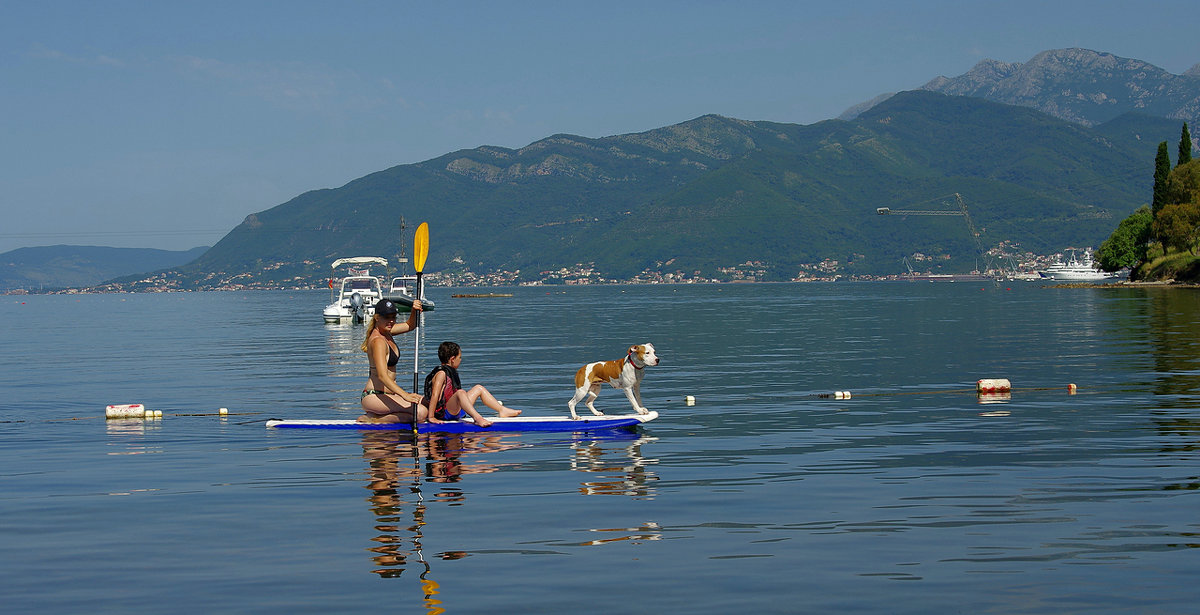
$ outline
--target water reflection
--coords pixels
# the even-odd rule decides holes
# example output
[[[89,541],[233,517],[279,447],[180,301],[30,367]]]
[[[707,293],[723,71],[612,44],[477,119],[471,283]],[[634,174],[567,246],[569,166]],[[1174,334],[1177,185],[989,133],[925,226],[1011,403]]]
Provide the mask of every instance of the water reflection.
[[[1155,391],[1159,395],[1182,396],[1193,398],[1184,405],[1194,407],[1194,398],[1200,391],[1200,294],[1190,289],[1153,289],[1148,292],[1148,332],[1153,348],[1154,365],[1157,376]]]
[[[149,443],[144,439],[147,434],[161,430],[162,424],[162,419],[126,418],[128,419],[105,419],[105,430],[109,437],[107,445],[116,448],[107,455],[130,455],[155,454],[164,452],[161,443]]]
[[[516,443],[506,442],[503,434],[429,434],[415,438],[404,432],[370,432],[364,432],[362,441],[363,455],[368,464],[366,488],[371,492],[367,500],[376,519],[375,529],[379,534],[371,540],[378,544],[368,548],[377,567],[372,572],[386,578],[399,577],[414,560],[422,569],[421,578],[425,580],[431,569],[423,554],[422,530],[426,522],[427,507],[422,488],[424,482],[439,485],[431,501],[449,504],[460,504],[466,500],[462,490],[441,485],[459,481],[466,474],[496,472],[500,465],[467,462],[463,458],[472,454],[502,451],[518,447]],[[455,551],[436,554],[437,558],[445,560],[460,559],[467,553]],[[411,512],[405,513],[405,506],[411,507]]]
[[[471,434],[430,434],[421,438],[426,450],[425,477],[429,482],[440,483],[452,483],[460,481],[465,474],[491,473],[497,471],[501,466],[493,464],[468,463],[463,459],[472,454],[499,452],[518,448],[515,434],[491,434],[473,433]],[[446,490],[438,495],[440,500],[460,502],[462,495],[456,490]]]
[[[439,608],[437,583],[429,578],[432,569],[424,554],[422,539],[429,504],[462,505],[466,500],[466,492],[454,486],[468,475],[493,473],[508,468],[519,468],[517,464],[483,463],[471,460],[472,456],[513,450],[527,446],[519,434],[424,434],[415,437],[406,432],[368,431],[363,433],[361,444],[367,466],[365,487],[370,493],[366,499],[375,518],[373,545],[367,549],[375,566],[372,572],[384,578],[396,578],[413,565],[419,569],[428,607]],[[659,478],[650,468],[659,461],[644,455],[643,448],[657,439],[635,432],[616,431],[603,434],[578,434],[568,443],[569,469],[588,475],[578,488],[581,495],[621,495],[648,499],[656,494],[652,484]],[[605,536],[582,544],[596,545],[625,540],[657,540],[662,537],[657,524],[650,522],[634,528],[594,528],[586,531],[601,533]],[[435,553],[434,559],[446,561],[466,558],[470,552],[458,550]],[[426,491],[433,491],[427,503]]]
[[[654,541],[661,540],[663,536],[662,529],[656,522],[647,522],[636,528],[593,529],[589,531],[608,535],[606,537],[583,542],[579,546],[594,546],[623,541]]]
[[[1004,391],[1006,392],[990,393],[977,393],[977,402],[981,405],[1006,404],[1012,401],[1012,395],[1010,391]]]
[[[419,471],[411,461],[418,458],[416,442],[397,439],[396,433],[365,432],[362,441],[363,455],[368,464],[366,488],[372,492],[367,500],[376,519],[375,530],[380,534],[371,540],[379,544],[368,549],[374,555],[370,558],[379,567],[371,571],[383,577],[399,577],[408,563],[408,551],[402,547],[406,539],[412,540],[414,550],[419,548],[419,531],[424,522],[424,506],[414,506],[410,518],[405,515],[403,507],[405,502],[400,495],[402,490],[419,492]]]
[[[652,484],[659,478],[648,467],[657,463],[656,459],[648,458],[643,455],[642,448],[657,438],[633,434],[636,439],[630,443],[613,445],[613,440],[601,440],[579,441],[573,444],[570,468],[575,471],[598,474],[597,479],[582,481],[579,492],[584,495],[623,495],[650,499],[656,494]]]
[[[352,377],[361,375],[365,377],[367,364],[361,349],[361,343],[366,334],[365,325],[326,324],[328,351],[328,363],[330,367],[330,375],[337,377]]]
[[[371,560],[377,567],[371,571],[383,578],[399,578],[412,561],[419,567],[423,605],[428,613],[438,614],[446,612],[437,596],[440,592],[439,585],[431,576],[432,568],[425,558],[423,548],[423,529],[426,523],[427,508],[422,497],[419,465],[423,442],[402,432],[365,432],[362,441],[364,459],[368,461],[367,488],[371,493],[367,500],[376,519],[375,530],[380,533],[371,540],[378,544],[367,549],[372,555]],[[461,556],[456,553],[446,553],[439,556],[445,559],[456,559]],[[408,503],[401,494],[406,491],[413,495]],[[411,506],[411,516],[404,514],[405,503]]]

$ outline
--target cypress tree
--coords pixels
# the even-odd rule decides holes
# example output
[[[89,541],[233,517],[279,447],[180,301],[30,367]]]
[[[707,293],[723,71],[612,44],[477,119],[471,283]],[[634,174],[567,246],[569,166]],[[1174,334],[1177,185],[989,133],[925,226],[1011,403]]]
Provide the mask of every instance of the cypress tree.
[[[1155,161],[1154,181],[1153,185],[1152,212],[1156,217],[1166,200],[1167,182],[1171,167],[1169,157],[1167,141],[1163,141],[1159,145]]]
[[[1178,155],[1177,166],[1185,164],[1191,161],[1192,157],[1192,145],[1187,123],[1185,122],[1182,128],[1181,136],[1178,148]]]

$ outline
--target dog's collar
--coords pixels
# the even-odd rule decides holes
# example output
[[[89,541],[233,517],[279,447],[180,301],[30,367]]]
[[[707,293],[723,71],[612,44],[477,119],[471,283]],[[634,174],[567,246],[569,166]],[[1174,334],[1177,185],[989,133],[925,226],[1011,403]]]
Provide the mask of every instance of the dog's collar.
[[[627,359],[628,363],[632,365],[636,370],[640,370],[644,368],[644,366],[640,366],[636,364],[633,360],[633,352],[628,352]]]

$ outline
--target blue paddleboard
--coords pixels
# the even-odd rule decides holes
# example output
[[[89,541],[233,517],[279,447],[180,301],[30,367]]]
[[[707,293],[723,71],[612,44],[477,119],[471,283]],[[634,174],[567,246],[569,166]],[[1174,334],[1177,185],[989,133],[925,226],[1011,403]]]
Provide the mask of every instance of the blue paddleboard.
[[[658,418],[658,412],[651,411],[647,414],[584,416],[577,420],[566,417],[487,417],[493,422],[492,426],[485,428],[477,426],[470,418],[460,421],[441,423],[422,423],[418,425],[418,433],[518,432],[567,432],[600,430],[632,427]],[[361,430],[411,430],[411,423],[361,423],[351,419],[299,419],[291,420],[271,419],[266,422],[267,429],[338,429]]]

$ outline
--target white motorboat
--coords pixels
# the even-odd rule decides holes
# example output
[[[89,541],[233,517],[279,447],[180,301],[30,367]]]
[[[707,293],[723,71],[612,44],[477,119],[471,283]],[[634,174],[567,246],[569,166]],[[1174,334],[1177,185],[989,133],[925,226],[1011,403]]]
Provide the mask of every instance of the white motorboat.
[[[331,301],[322,312],[325,323],[361,323],[373,316],[375,303],[384,296],[382,283],[378,277],[372,276],[366,266],[377,264],[385,268],[389,265],[386,259],[378,257],[353,257],[335,260],[331,266],[331,274],[336,273],[339,267],[349,266],[348,275],[342,278],[339,284],[334,284],[332,275],[330,280],[331,294]]]
[[[417,277],[414,275],[405,275],[392,278],[388,295],[389,299],[393,296],[404,296],[410,299],[414,297],[416,290]]]
[[[389,288],[383,297],[393,301],[402,312],[410,311],[417,289],[417,275],[403,275],[393,277]],[[435,310],[435,303],[427,297],[421,299],[423,310],[430,311]]]
[[[1003,279],[1017,281],[1034,281],[1043,279],[1039,272],[1035,271],[1014,271],[1007,273]]]
[[[1067,281],[1100,281],[1115,278],[1119,274],[1101,271],[1097,268],[1090,249],[1086,249],[1082,260],[1076,257],[1074,251],[1070,251],[1070,258],[1065,262],[1057,262],[1038,272],[1043,279]]]

